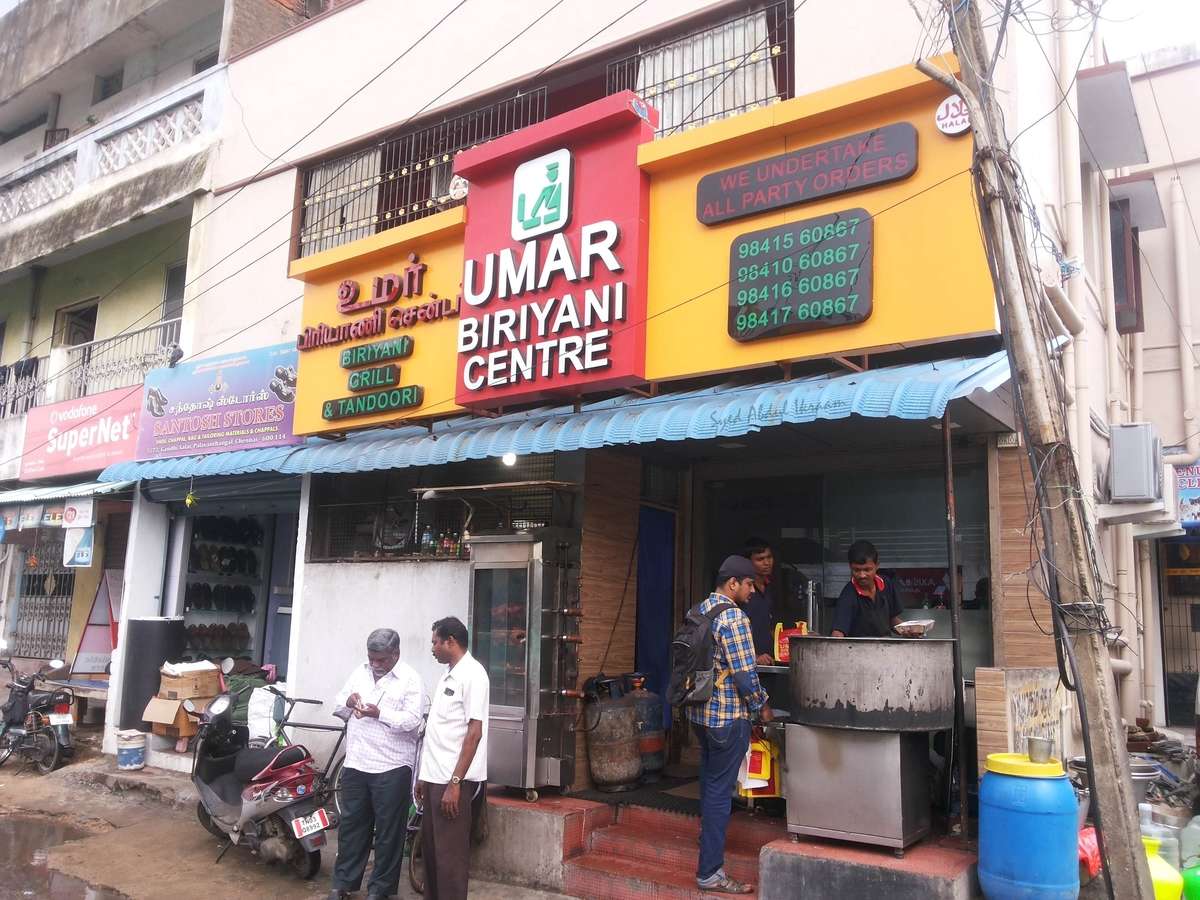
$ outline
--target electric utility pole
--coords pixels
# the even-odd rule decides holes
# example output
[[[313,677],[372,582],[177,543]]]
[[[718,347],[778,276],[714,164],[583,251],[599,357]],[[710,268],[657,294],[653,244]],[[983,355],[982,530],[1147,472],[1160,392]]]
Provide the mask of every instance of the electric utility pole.
[[[990,84],[990,59],[977,0],[942,0],[962,75],[959,79],[922,60],[918,70],[961,95],[968,105],[975,144],[974,172],[983,230],[1006,342],[1023,415],[1021,426],[1032,466],[1044,546],[1043,559],[1057,632],[1072,672],[1089,749],[1090,788],[1102,840],[1103,861],[1112,895],[1123,900],[1153,897],[1129,771],[1125,732],[1119,714],[1105,633],[1109,626],[1095,576],[1078,476],[1067,437],[1062,404],[1048,350],[1049,337],[1039,314],[1042,287],[1034,274],[1024,233],[1018,171],[1009,154],[1000,108]]]

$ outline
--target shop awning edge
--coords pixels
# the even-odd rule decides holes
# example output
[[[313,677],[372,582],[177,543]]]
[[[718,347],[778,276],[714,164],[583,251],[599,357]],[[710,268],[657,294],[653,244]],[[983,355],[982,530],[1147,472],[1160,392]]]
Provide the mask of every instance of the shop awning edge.
[[[236,451],[204,456],[115,464],[100,474],[101,482],[277,472],[283,474],[346,473],[442,464],[515,454],[562,452],[665,441],[702,440],[738,437],[772,426],[842,419],[852,416],[922,420],[940,418],[952,400],[967,400],[998,390],[1010,380],[1009,365],[1003,350],[985,357],[959,358],[748,385],[725,384],[703,389],[648,397],[626,395],[585,404],[577,413],[571,405],[536,408],[496,418],[462,416],[434,423],[432,431],[423,426],[364,430],[336,443],[313,437],[300,446]]]

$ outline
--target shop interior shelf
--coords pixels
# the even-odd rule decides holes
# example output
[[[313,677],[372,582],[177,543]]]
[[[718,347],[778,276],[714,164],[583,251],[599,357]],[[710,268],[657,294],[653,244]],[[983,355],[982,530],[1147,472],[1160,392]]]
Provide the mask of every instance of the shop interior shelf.
[[[224,582],[257,585],[262,584],[263,580],[262,576],[253,576],[237,574],[226,574],[218,572],[200,570],[188,572],[188,578],[195,581],[205,581],[215,579]]]
[[[241,542],[203,538],[193,535],[192,540],[194,544],[203,544],[217,546],[224,546],[242,549],[249,549],[258,551],[262,551],[264,548],[263,544],[249,544]]]
[[[245,616],[255,617],[257,611],[257,607],[245,612],[240,611],[217,609],[205,609],[193,607],[185,610],[185,616],[189,616],[197,613],[214,614],[226,617],[232,617],[241,618]]]

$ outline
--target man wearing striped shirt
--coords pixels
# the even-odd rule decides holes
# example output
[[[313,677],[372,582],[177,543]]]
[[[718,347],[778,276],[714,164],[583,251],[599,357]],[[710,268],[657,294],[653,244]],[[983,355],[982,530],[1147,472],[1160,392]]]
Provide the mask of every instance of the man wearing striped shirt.
[[[425,707],[421,679],[411,667],[399,661],[400,638],[396,630],[376,629],[367,639],[367,662],[356,667],[336,699],[334,713],[347,721],[346,753],[341,781],[342,818],[330,900],[339,900],[360,889],[369,855],[374,848],[375,859],[367,899],[391,897],[398,892],[417,738]]]
[[[767,696],[758,679],[750,620],[742,608],[755,590],[756,569],[746,557],[730,556],[721,564],[714,592],[698,606],[702,615],[723,607],[713,618],[715,680],[710,701],[685,708],[697,736],[701,753],[701,829],[697,884],[703,891],[737,894],[751,893],[754,887],[729,878],[723,869],[725,840],[733,792],[740,766],[750,744],[750,716],[757,713],[765,723],[773,719]]]

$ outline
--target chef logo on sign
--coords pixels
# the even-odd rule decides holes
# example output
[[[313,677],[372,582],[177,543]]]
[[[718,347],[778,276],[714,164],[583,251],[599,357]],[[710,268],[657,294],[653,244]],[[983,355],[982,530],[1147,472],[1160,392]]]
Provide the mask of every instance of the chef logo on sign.
[[[563,229],[568,224],[571,198],[572,160],[570,149],[563,148],[526,162],[517,167],[514,173],[511,235],[514,241],[522,242]]]

